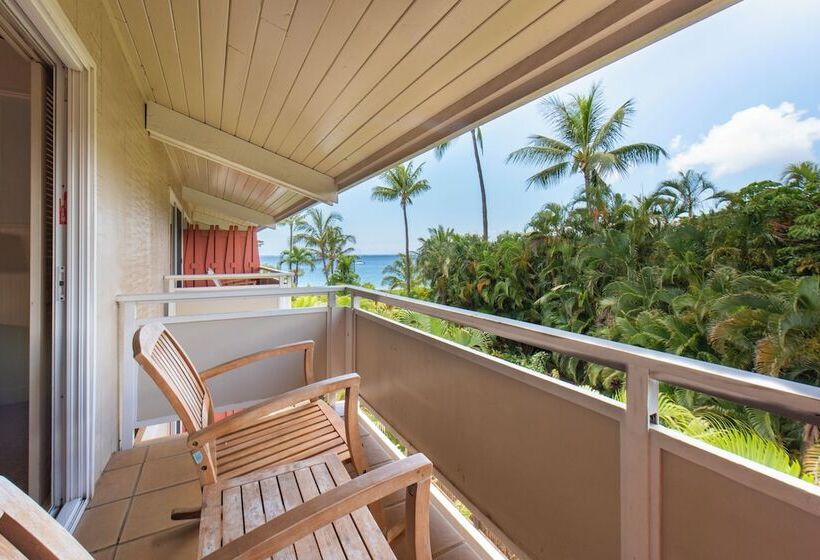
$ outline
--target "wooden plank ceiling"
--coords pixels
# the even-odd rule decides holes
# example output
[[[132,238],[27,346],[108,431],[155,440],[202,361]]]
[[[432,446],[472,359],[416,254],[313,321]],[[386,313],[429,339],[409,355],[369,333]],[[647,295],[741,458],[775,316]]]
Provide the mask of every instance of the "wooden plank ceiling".
[[[340,191],[479,123],[508,110],[730,4],[730,0],[182,0],[110,0],[112,16],[148,100],[329,176]],[[280,219],[313,202],[311,198],[172,147],[171,152],[186,186]]]

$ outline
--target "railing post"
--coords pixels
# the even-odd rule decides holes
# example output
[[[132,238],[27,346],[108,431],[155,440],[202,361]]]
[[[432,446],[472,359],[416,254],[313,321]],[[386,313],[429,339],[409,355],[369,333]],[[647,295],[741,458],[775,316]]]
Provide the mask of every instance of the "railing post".
[[[347,313],[346,322],[346,340],[345,363],[345,372],[351,372],[355,371],[355,330],[356,326],[355,313],[359,309],[361,298],[355,295],[351,291],[351,306]]]
[[[620,430],[620,476],[621,556],[622,560],[649,560],[652,529],[658,521],[652,519],[652,511],[650,433],[650,423],[655,421],[657,413],[658,383],[650,378],[649,368],[642,364],[628,364],[626,374],[626,414]]]
[[[333,370],[333,314],[337,304],[335,292],[328,292],[327,297],[326,337],[325,352],[326,350],[326,378],[332,377],[334,373]],[[335,406],[336,400],[336,393],[331,394],[328,402],[331,406]]]
[[[176,315],[176,303],[169,301],[166,305],[166,315],[170,317]],[[177,288],[177,281],[172,278],[168,278],[167,281],[166,291],[169,293],[175,292]]]
[[[136,420],[136,401],[137,397],[136,378],[137,372],[135,366],[136,364],[129,350],[132,346],[131,340],[136,330],[137,319],[136,314],[136,302],[120,302],[118,307],[119,373],[119,449],[130,449],[133,445],[133,430]]]

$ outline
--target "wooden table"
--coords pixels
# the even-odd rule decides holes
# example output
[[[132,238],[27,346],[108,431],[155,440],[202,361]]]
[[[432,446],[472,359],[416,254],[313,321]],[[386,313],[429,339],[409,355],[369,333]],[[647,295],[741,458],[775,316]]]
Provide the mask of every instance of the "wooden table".
[[[350,476],[336,454],[327,454],[289,464],[276,466],[241,477],[219,481],[204,488],[199,540],[199,558],[203,557],[287,511],[350,480]],[[273,555],[275,559],[343,559],[347,558],[366,559],[395,559],[395,556],[370,512],[365,506],[344,516]]]

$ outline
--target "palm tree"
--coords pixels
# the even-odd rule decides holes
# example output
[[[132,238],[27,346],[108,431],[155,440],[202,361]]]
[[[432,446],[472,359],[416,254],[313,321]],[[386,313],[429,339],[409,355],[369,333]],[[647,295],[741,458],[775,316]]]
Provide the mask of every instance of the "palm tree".
[[[676,209],[676,213],[679,215],[685,212],[689,218],[694,217],[694,211],[702,205],[702,199],[707,192],[716,193],[714,184],[706,177],[705,173],[698,173],[692,170],[688,170],[684,172],[678,172],[678,177],[674,179],[668,179],[661,182],[655,194],[659,197],[670,202]]]
[[[486,191],[485,186],[482,165],[480,156],[483,155],[483,135],[480,127],[470,130],[473,148],[473,152],[478,176],[482,206],[482,218],[483,232],[482,236],[485,241],[488,239],[488,217]],[[434,152],[436,159],[441,160],[446,152],[452,147],[454,140],[448,140],[436,146]]]
[[[336,227],[331,230],[331,234],[328,237],[327,248],[329,275],[332,276],[336,270],[337,266],[342,258],[352,256],[354,249],[352,245],[356,242],[356,238],[352,235],[344,233],[340,227]]]
[[[294,229],[296,228],[305,222],[304,214],[298,213],[282,220],[281,222],[289,227],[288,250],[293,250],[294,244]],[[289,270],[293,271],[292,266]]]
[[[294,286],[298,286],[299,276],[304,273],[303,267],[309,267],[312,271],[315,267],[315,259],[313,253],[305,247],[298,246],[294,246],[283,252],[281,263],[290,267],[290,270],[294,272]]]
[[[326,216],[320,209],[312,208],[305,214],[303,222],[295,225],[296,232],[295,241],[303,242],[307,248],[311,250],[317,260],[321,261],[323,273],[327,282],[335,267],[335,260],[339,255],[349,252],[345,245],[356,241],[354,237],[343,233],[340,226],[344,218],[337,212],[329,212]]]
[[[407,287],[412,285],[414,278],[413,268],[411,260],[407,260],[405,255],[398,255],[398,258],[392,263],[386,266],[382,272],[383,276],[382,285],[391,290],[395,290],[403,286],[408,289],[407,294],[409,295],[409,289]],[[411,266],[407,266],[409,262]]]
[[[375,186],[372,191],[372,199],[385,202],[398,200],[401,206],[404,220],[405,240],[406,292],[409,296],[411,291],[412,269],[409,244],[409,230],[407,214],[407,206],[412,204],[414,197],[429,190],[431,187],[428,181],[421,176],[424,164],[414,167],[413,163],[409,162],[392,168],[382,174],[381,178],[385,185]]]
[[[820,165],[809,161],[805,161],[797,163],[793,163],[786,166],[782,174],[781,179],[785,184],[803,187],[812,184],[816,185],[820,184]]]
[[[342,284],[357,285],[361,283],[361,278],[355,269],[356,259],[356,255],[350,254],[343,254],[338,257],[337,262],[337,266],[331,275],[330,279],[330,283],[336,285]]]
[[[572,174],[581,173],[584,179],[583,192],[593,224],[597,226],[600,209],[594,200],[603,192],[606,179],[617,174],[625,174],[630,168],[643,163],[657,163],[661,156],[666,157],[666,152],[659,146],[649,143],[619,144],[635,110],[634,100],[629,99],[607,117],[600,84],[594,84],[586,95],[572,94],[568,102],[558,97],[550,97],[542,102],[543,117],[557,130],[558,139],[542,135],[530,135],[530,145],[514,151],[507,158],[508,162],[542,166],[547,166],[527,179],[528,186],[550,187]]]

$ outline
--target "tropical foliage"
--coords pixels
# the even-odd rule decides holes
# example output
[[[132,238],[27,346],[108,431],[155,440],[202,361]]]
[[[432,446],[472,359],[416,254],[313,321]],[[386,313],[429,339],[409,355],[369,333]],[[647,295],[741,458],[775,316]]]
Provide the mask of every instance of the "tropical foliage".
[[[805,174],[796,179],[790,171],[785,184],[771,181],[754,183],[732,194],[718,193],[718,208],[698,214],[706,193],[714,190],[706,176],[685,172],[674,180],[677,186],[664,182],[653,195],[628,201],[616,195],[607,196],[599,225],[583,210],[584,200],[564,207],[550,203],[534,215],[525,233],[504,233],[492,242],[441,227],[429,230],[429,235],[419,241],[418,269],[434,301],[570,330],[820,386],[820,247],[820,183]],[[677,412],[668,424],[713,444],[799,474],[801,458],[804,473],[817,472],[817,429],[701,394],[665,387],[663,403]],[[492,353],[543,372],[617,397],[623,386],[623,373],[560,355],[495,340],[489,348]]]

